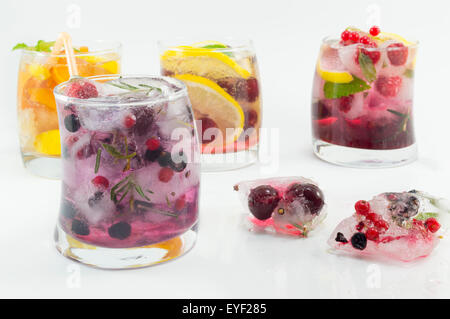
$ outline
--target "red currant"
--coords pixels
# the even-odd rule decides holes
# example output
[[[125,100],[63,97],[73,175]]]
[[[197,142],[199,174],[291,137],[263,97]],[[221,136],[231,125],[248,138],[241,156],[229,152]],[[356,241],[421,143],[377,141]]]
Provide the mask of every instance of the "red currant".
[[[146,141],[146,145],[149,151],[154,151],[158,149],[159,149],[160,145],[160,140],[158,138],[152,137],[154,138],[151,138]]]
[[[366,218],[374,223],[375,223],[380,220],[380,216],[378,214],[374,213],[370,213],[368,214],[367,214]]]
[[[364,200],[359,200],[361,201],[356,202],[355,207],[356,212],[361,215],[365,216],[369,213],[370,209],[370,203]]]
[[[369,33],[373,36],[375,37],[376,36],[380,33],[380,28],[378,26],[374,26],[370,28]]]
[[[358,33],[356,32],[351,32],[350,35],[349,39],[354,42],[358,42],[360,37]]]
[[[165,183],[169,182],[172,178],[174,174],[174,172],[171,168],[165,167],[163,167],[159,172],[158,177],[160,181]]]
[[[356,230],[361,231],[364,227],[365,226],[363,222],[361,222],[357,224],[356,229]]]
[[[433,233],[437,232],[440,228],[441,226],[438,221],[434,218],[428,218],[425,222],[425,226],[429,231]]]
[[[389,228],[389,224],[385,221],[386,220],[380,219],[378,220],[374,223],[376,228],[377,227],[380,230],[388,230]]]
[[[127,115],[124,120],[124,124],[126,128],[130,128],[134,126],[136,122],[136,118],[135,116],[131,114],[132,115]]]
[[[379,238],[379,233],[377,229],[373,228],[369,228],[366,233],[366,236],[368,240],[377,241]]]
[[[341,39],[344,41],[348,41],[350,37],[350,31],[346,30],[342,32],[341,35]]]
[[[93,185],[99,188],[107,189],[109,186],[109,182],[107,178],[103,176],[95,176],[97,177],[93,178],[91,182],[93,183]]]
[[[368,36],[364,36],[360,38],[359,41],[361,43],[367,45],[371,42],[369,37]]]

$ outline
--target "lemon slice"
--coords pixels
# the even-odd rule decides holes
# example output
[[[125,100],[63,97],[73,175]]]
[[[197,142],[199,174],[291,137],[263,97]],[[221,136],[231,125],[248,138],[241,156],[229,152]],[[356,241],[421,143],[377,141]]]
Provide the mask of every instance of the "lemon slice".
[[[34,143],[34,147],[36,151],[43,154],[57,156],[61,155],[61,148],[59,130],[55,129],[57,130],[52,130],[43,132],[37,135]]]
[[[385,32],[381,32],[376,38],[384,42],[384,41],[391,40],[396,40],[402,43],[406,46],[410,46],[415,44],[416,43],[407,40],[398,34]]]
[[[326,81],[336,83],[348,83],[352,81],[353,77],[346,69],[344,65],[341,61],[337,50],[329,48],[331,49],[326,49],[321,52],[320,59],[318,60],[316,69],[318,74]]]
[[[244,114],[242,109],[238,102],[234,99],[224,90],[214,82],[206,78],[189,74],[183,74],[174,76],[185,83],[188,89],[190,99],[196,119],[207,117],[213,120],[222,134],[222,137],[226,144],[235,142],[242,132],[244,124]],[[233,134],[227,134],[226,128],[234,128]],[[220,138],[211,143],[221,143]]]
[[[167,50],[161,57],[161,64],[164,69],[177,74],[195,74],[204,77],[210,78],[215,80],[226,77],[240,77],[246,79],[250,77],[251,73],[240,65],[226,54],[210,49],[191,46],[180,46],[173,49]]]

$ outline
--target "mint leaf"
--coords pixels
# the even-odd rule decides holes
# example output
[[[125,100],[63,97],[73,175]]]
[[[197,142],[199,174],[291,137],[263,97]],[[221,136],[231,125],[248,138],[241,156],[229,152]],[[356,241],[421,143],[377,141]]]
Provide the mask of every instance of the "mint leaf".
[[[408,77],[409,78],[413,78],[414,76],[414,70],[412,69],[408,69],[404,72],[404,76]]]
[[[325,82],[324,87],[324,94],[326,98],[330,99],[343,97],[347,96],[370,89],[372,87],[361,79],[353,75],[353,81],[346,83],[341,83]]]
[[[429,218],[434,218],[438,217],[438,213],[428,212],[423,212],[425,213],[421,213],[415,217],[414,218],[414,219],[419,220],[427,220]]]
[[[25,49],[29,49],[28,45],[27,45],[24,43],[19,43],[15,45],[12,49],[14,52],[14,50]]]
[[[367,80],[370,83],[376,80],[376,70],[373,64],[373,62],[371,58],[367,55],[360,51],[359,55],[358,60],[362,71],[364,76]]]
[[[39,40],[35,46],[28,46],[27,44],[23,43],[19,43],[14,46],[12,50],[22,49],[31,51],[44,52],[51,52],[51,48],[52,48],[55,42],[56,41],[49,41]]]

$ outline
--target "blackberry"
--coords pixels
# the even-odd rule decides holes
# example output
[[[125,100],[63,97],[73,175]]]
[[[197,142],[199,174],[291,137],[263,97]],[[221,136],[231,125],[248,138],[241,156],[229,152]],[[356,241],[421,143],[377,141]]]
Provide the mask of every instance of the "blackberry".
[[[90,232],[88,224],[86,222],[76,219],[75,218],[72,222],[72,226],[71,228],[72,232],[78,235],[86,236],[90,234]]]
[[[335,240],[335,241],[343,243],[348,243],[348,241],[345,237],[341,232],[338,232],[336,237]]]
[[[360,232],[356,232],[351,238],[351,243],[354,248],[359,250],[363,250],[366,248],[367,244],[367,238],[365,234]]]
[[[129,223],[125,222],[119,222],[109,227],[108,232],[108,233],[110,237],[122,240],[125,239],[130,236],[131,232],[131,227]]]

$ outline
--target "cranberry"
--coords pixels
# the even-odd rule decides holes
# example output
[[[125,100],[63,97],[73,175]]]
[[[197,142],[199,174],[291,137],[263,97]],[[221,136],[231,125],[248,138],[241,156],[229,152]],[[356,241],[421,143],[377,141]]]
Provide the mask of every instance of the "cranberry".
[[[175,204],[175,208],[177,211],[181,211],[186,205],[185,197],[184,195],[180,197],[176,200]]]
[[[368,202],[364,200],[360,200],[355,203],[355,209],[358,215],[359,214],[365,216],[367,216],[370,210],[370,206],[369,202]]]
[[[205,135],[205,131],[212,128],[217,128],[217,124],[211,119],[206,117],[204,117],[200,119],[201,123],[201,137],[200,137],[203,144],[206,144],[211,142],[215,140],[216,136],[214,134],[210,134],[212,130],[208,131],[207,135],[209,136],[207,138]]]
[[[136,118],[132,113],[131,115],[127,115],[124,119],[124,126],[127,128],[132,128],[136,123]]]
[[[103,176],[101,176],[99,175],[92,179],[92,181],[91,181],[96,187],[106,189],[109,187],[109,183],[108,179]]]
[[[341,35],[341,39],[344,41],[348,41],[350,37],[350,31],[346,30],[342,32]]]
[[[375,37],[376,36],[380,33],[380,28],[378,26],[374,26],[370,28],[369,33],[373,36]]]
[[[158,177],[160,181],[165,183],[169,182],[172,178],[174,174],[174,172],[171,168],[165,167],[163,167],[159,172]]]
[[[376,90],[381,94],[386,97],[393,97],[397,95],[400,90],[402,83],[402,78],[398,76],[388,77],[384,76],[380,76],[377,80],[375,84]]]
[[[159,149],[160,145],[160,140],[158,138],[152,137],[154,138],[151,138],[146,141],[146,145],[149,151],[154,151],[158,149]]]
[[[438,221],[434,218],[428,218],[425,222],[425,226],[429,231],[433,233],[437,232],[440,228],[441,226]]]
[[[354,42],[358,42],[360,37],[358,33],[356,32],[351,32],[349,38],[349,40]]]
[[[98,92],[96,86],[92,83],[85,81],[77,81],[70,84],[69,85],[66,92],[67,96],[82,99],[94,98],[98,97]]]
[[[355,95],[348,95],[350,96],[341,97],[339,100],[339,105],[338,103],[339,109],[340,111],[346,113],[350,111],[352,107],[352,103],[354,96]]]
[[[401,43],[396,43],[389,45],[387,48],[387,55],[392,65],[396,66],[400,66],[405,64],[407,60],[408,56],[408,48]]]
[[[296,183],[289,186],[284,197],[288,202],[292,202],[298,200],[308,208],[311,214],[318,214],[324,205],[324,197],[322,192],[316,185],[310,184],[298,184]]]
[[[280,199],[280,195],[276,189],[269,185],[261,185],[251,190],[248,199],[248,206],[250,211],[257,219],[261,220],[265,220],[271,217],[273,211],[277,206]]]
[[[379,233],[377,229],[373,228],[369,228],[366,233],[366,236],[368,240],[377,241],[379,238]]]

